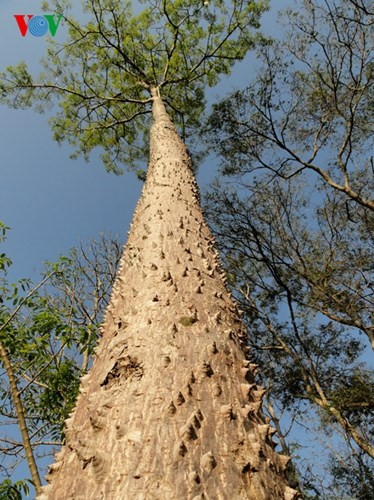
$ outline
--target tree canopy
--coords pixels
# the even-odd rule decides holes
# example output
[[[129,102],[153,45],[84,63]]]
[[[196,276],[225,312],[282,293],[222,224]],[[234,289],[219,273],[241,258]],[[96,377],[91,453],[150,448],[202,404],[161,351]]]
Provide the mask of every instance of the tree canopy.
[[[59,110],[50,120],[55,140],[60,142],[66,140],[76,149],[74,155],[82,154],[86,159],[95,147],[100,146],[103,150],[102,158],[107,170],[120,173],[123,165],[134,166],[138,160],[143,159],[148,149],[148,135],[151,106],[151,88],[157,88],[185,139],[195,129],[204,108],[205,87],[217,84],[220,75],[229,74],[234,63],[242,59],[261,37],[256,33],[261,15],[268,7],[267,0],[251,1],[235,0],[230,2],[212,1],[162,0],[142,1],[143,6],[141,13],[134,13],[130,0],[119,3],[114,0],[90,0],[84,3],[84,23],[71,17],[68,2],[55,2],[53,7],[62,15],[68,30],[67,40],[61,45],[51,41],[43,63],[44,71],[34,78],[24,62],[9,68],[0,77],[0,101],[16,108],[22,108],[34,105],[39,112],[58,101]]]
[[[373,120],[371,111],[374,97],[372,13],[368,2],[341,2],[304,0],[300,5],[301,9],[297,12],[292,10],[285,12],[284,19],[290,29],[289,36],[261,49],[259,56],[263,63],[253,83],[215,106],[209,124],[213,133],[209,136],[216,150],[223,155],[225,173],[258,172],[265,169],[282,178],[289,179],[303,172],[313,174],[311,178],[317,178],[347,196],[347,210],[356,210],[355,202],[374,211],[373,190]]]

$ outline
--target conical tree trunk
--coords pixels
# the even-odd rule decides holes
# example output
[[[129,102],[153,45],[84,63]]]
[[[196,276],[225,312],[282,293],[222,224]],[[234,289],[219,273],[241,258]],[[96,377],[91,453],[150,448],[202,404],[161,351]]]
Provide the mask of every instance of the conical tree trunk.
[[[153,93],[154,124],[151,130],[151,148],[148,175],[135,215],[102,331],[103,335],[90,373],[84,377],[76,407],[66,426],[66,444],[58,454],[47,478],[50,484],[44,487],[40,499],[60,500],[221,499],[292,499],[297,493],[287,486],[284,473],[288,458],[279,456],[273,450],[271,431],[260,410],[263,391],[254,384],[254,366],[247,360],[243,346],[245,331],[227,288],[212,236],[203,218],[198,199],[198,192],[187,151],[165,110],[156,89]]]

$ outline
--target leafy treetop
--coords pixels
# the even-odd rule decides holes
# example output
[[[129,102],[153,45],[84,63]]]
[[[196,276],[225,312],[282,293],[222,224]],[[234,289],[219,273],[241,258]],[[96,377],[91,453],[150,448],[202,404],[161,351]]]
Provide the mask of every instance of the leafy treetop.
[[[256,32],[261,14],[268,8],[268,0],[249,1],[197,0],[139,0],[146,6],[140,13],[134,14],[131,1],[101,0],[90,0],[84,3],[85,24],[75,20],[70,14],[70,6],[67,0],[58,0],[53,9],[62,14],[68,29],[68,35],[65,43],[50,42],[46,56],[43,61],[44,71],[34,79],[24,62],[8,68],[0,76],[0,101],[14,108],[24,108],[34,105],[38,111],[43,111],[57,99],[59,110],[50,120],[55,139],[59,142],[66,140],[76,149],[72,157],[83,155],[87,160],[91,151],[98,146],[103,148],[102,158],[108,171],[122,174],[121,163],[132,167],[145,156],[152,100],[151,89],[158,89],[175,122],[185,138],[197,124],[204,107],[204,88],[217,84],[220,75],[229,74],[234,63],[242,59],[260,37]]]

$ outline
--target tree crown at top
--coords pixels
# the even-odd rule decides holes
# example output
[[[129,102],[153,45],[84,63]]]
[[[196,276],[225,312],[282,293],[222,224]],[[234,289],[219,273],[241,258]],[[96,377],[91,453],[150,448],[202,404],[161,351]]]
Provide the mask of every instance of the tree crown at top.
[[[83,5],[87,20],[84,25],[71,17],[69,4],[63,0],[55,3],[58,12],[62,12],[68,29],[67,41],[61,45],[51,42],[43,62],[44,70],[37,78],[33,78],[24,62],[9,68],[0,77],[0,100],[11,106],[23,108],[35,104],[38,110],[42,110],[56,97],[60,111],[50,120],[54,138],[60,142],[66,139],[75,149],[74,157],[81,154],[87,159],[93,148],[101,146],[104,151],[102,158],[108,170],[121,173],[120,164],[134,166],[137,160],[143,159],[147,149],[139,139],[147,136],[149,115],[151,108],[151,88],[157,88],[183,135],[187,137],[192,128],[196,126],[204,107],[204,89],[217,83],[221,74],[229,74],[234,62],[242,59],[258,38],[254,30],[259,27],[259,17],[267,8],[268,0],[250,1],[244,0],[220,1],[162,0],[140,1],[147,6],[139,13],[134,15],[130,0],[119,3],[114,0],[90,0]]]

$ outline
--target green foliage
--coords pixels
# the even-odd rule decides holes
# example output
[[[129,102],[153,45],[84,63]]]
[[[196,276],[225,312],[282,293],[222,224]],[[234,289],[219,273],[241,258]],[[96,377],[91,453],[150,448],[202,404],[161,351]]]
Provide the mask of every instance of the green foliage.
[[[64,359],[59,364],[57,368],[53,367],[44,371],[44,379],[47,386],[45,391],[40,395],[39,408],[39,412],[41,420],[48,423],[52,428],[50,435],[53,439],[57,441],[64,437],[63,431],[64,421],[68,416],[72,409],[78,392],[80,381],[81,372],[76,364],[70,359]]]
[[[36,458],[49,454],[64,440],[63,429],[64,421],[73,407],[78,391],[80,378],[90,366],[92,353],[97,341],[99,324],[101,323],[104,309],[108,303],[110,290],[115,276],[122,250],[120,243],[114,238],[102,238],[85,247],[75,248],[55,263],[47,263],[41,286],[32,287],[30,281],[22,280],[16,284],[9,284],[5,270],[0,281],[0,294],[3,299],[0,309],[0,339],[13,368],[27,421],[28,429]],[[0,444],[3,455],[3,467],[9,476],[23,452],[23,443],[14,430],[16,412],[10,391],[9,383],[3,372],[0,382],[0,421],[1,425]],[[23,483],[12,484],[7,479],[3,484],[5,498],[16,498]],[[7,431],[7,425],[12,433],[10,441]]]
[[[7,268],[11,265],[12,261],[7,257],[5,253],[1,253],[0,256],[0,272],[3,273],[5,272]],[[10,228],[6,226],[5,225],[1,220],[0,223],[0,243],[4,241],[6,238],[6,233]]]
[[[28,484],[31,481],[27,480],[22,480],[15,482],[17,483],[12,483],[10,479],[4,479],[0,484],[0,500],[22,500],[23,497],[22,494],[29,495],[30,489]]]
[[[137,177],[141,182],[145,182],[146,178],[146,170],[142,169],[138,169],[136,173]]]
[[[151,106],[151,88],[159,90],[183,136],[187,137],[198,126],[205,102],[205,87],[215,85],[223,74],[229,74],[234,63],[241,60],[259,37],[256,33],[261,15],[267,8],[267,0],[249,1],[234,0],[230,2],[211,0],[207,6],[201,1],[173,0],[156,0],[144,3],[143,11],[134,15],[130,0],[119,3],[112,0],[90,0],[84,3],[85,23],[79,22],[70,17],[68,3],[63,0],[55,2],[53,10],[62,13],[68,30],[67,41],[61,46],[51,42],[43,62],[44,72],[33,79],[24,62],[9,68],[0,77],[0,100],[18,109],[34,105],[39,112],[57,101],[59,110],[50,121],[55,139],[59,142],[66,140],[75,148],[74,156],[81,155],[88,159],[90,152],[98,146],[103,149],[102,158],[107,169],[116,173],[121,173],[121,165],[134,166],[147,154]]]
[[[353,462],[352,456],[345,457],[345,460],[341,460],[340,457],[332,456],[330,460],[330,466],[333,473],[333,482],[336,489],[341,492],[350,492],[351,497],[363,500],[370,500],[373,498],[374,484],[374,469],[372,463],[362,454],[352,451],[352,455],[356,458]]]
[[[336,387],[332,387],[330,394],[330,398],[333,405],[339,409],[345,417],[352,421],[357,425],[368,416],[369,420],[374,408],[374,373],[358,370],[351,373],[347,376],[341,379]],[[369,433],[370,423],[366,421],[365,423],[367,427],[366,431]]]

